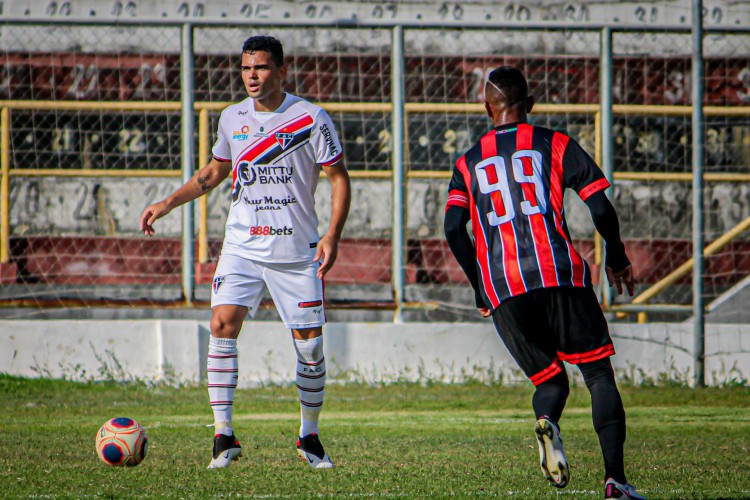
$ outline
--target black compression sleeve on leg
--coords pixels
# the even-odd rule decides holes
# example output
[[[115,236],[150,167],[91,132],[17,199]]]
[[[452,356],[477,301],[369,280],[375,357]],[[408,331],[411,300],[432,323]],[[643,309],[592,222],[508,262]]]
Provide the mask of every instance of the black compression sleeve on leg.
[[[626,418],[620,394],[617,388],[611,363],[609,357],[598,361],[578,365],[591,395],[593,424],[598,435],[605,465],[605,479],[610,477],[623,484],[627,482],[624,470],[623,448],[626,437]]]
[[[569,383],[566,371],[562,371],[561,373],[537,386],[532,399],[532,405],[537,419],[544,416],[556,423],[560,420],[569,392]]]

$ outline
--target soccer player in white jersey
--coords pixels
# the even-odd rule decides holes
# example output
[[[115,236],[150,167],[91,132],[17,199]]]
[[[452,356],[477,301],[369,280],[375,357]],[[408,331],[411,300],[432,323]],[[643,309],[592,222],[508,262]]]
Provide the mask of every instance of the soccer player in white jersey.
[[[291,330],[297,358],[296,382],[300,399],[301,415],[297,452],[312,468],[330,468],[334,465],[318,439],[318,420],[323,402],[326,375],[322,330],[325,319],[322,279],[336,259],[339,240],[349,211],[351,194],[349,177],[342,161],[342,148],[330,117],[323,109],[301,98],[281,91],[287,72],[281,43],[271,36],[252,36],[243,43],[241,74],[249,98],[228,107],[221,114],[212,160],[195,174],[193,178],[167,198],[146,208],[140,218],[140,228],[147,235],[154,234],[153,223],[177,207],[206,194],[232,173],[232,198],[221,255],[213,281],[211,300],[212,313],[207,368],[209,398],[214,413],[215,429],[213,456],[208,468],[225,468],[241,456],[241,445],[234,435],[232,420],[233,399],[238,378],[237,339],[245,317],[254,315],[267,288],[285,325]],[[319,239],[314,197],[321,166],[331,183],[331,217],[328,231]]]

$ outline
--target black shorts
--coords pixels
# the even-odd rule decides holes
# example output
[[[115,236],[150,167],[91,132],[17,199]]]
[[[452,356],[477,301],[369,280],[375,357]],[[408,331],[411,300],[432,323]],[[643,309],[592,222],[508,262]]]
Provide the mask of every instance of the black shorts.
[[[493,321],[500,336],[511,354],[529,379],[536,386],[555,376],[563,370],[562,360],[574,364],[596,361],[616,354],[605,318],[593,290],[589,287],[554,287],[534,290],[503,301],[493,313]]]

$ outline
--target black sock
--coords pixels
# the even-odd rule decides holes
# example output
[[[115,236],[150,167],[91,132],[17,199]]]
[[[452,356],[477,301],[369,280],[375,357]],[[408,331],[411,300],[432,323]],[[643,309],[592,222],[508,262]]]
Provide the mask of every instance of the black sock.
[[[617,388],[612,367],[608,357],[591,363],[578,364],[591,395],[593,424],[598,435],[605,465],[605,479],[610,477],[623,484],[627,482],[624,471],[623,448],[626,436],[626,418],[620,394]]]

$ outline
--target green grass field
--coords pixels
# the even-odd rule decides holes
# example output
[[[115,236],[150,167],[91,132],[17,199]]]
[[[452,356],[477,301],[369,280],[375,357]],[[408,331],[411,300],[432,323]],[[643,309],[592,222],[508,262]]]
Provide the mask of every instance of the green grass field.
[[[235,431],[243,445],[243,458],[225,470],[207,470],[212,439],[211,416],[205,387],[173,388],[141,384],[81,383],[0,376],[0,498],[168,497],[177,498],[235,497],[240,496],[289,497],[397,496],[422,498],[483,496],[525,498],[603,498],[603,483],[600,452],[591,422],[588,393],[583,387],[574,387],[561,425],[572,475],[570,486],[560,492],[548,485],[538,466],[529,386],[442,385],[424,386],[401,384],[376,387],[328,384],[320,437],[337,466],[334,470],[313,471],[297,458],[294,447],[298,425],[297,394],[293,386],[238,390],[235,407]],[[682,387],[622,387],[629,425],[625,460],[630,479],[648,498],[750,498],[750,387],[695,390]],[[117,415],[138,419],[148,432],[150,447],[146,460],[136,468],[109,468],[97,459],[93,439],[101,423]]]

